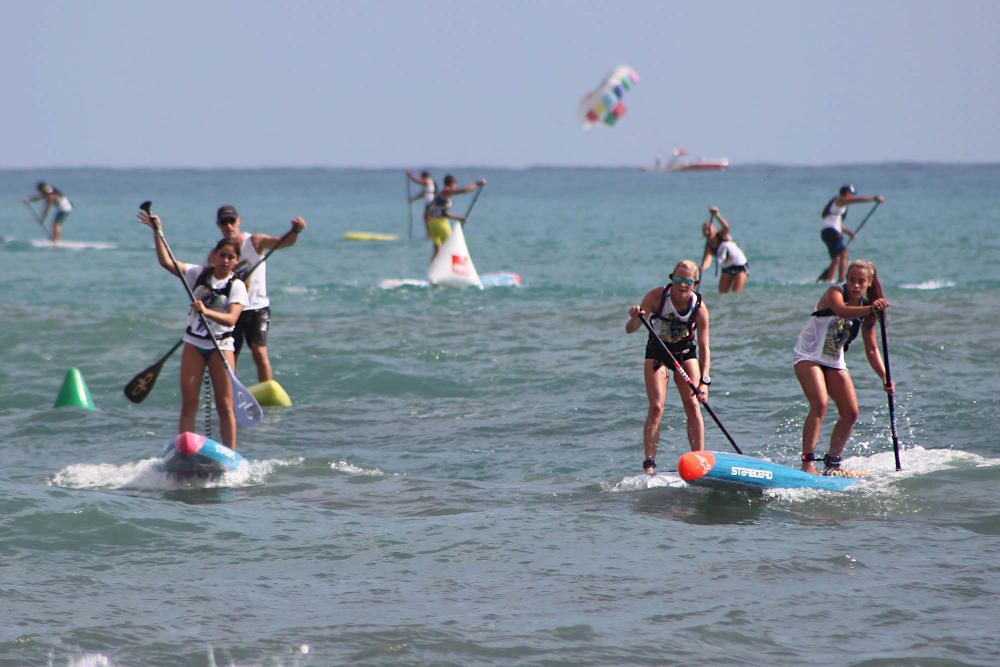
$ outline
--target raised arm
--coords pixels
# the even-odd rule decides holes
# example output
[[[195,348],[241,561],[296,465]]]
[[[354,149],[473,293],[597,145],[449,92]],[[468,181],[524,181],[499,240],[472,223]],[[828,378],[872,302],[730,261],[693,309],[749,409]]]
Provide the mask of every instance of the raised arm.
[[[306,223],[302,217],[296,217],[292,219],[290,233],[279,237],[263,234],[255,234],[251,237],[254,247],[258,253],[266,249],[286,248],[294,245],[297,240],[299,233],[305,229]]]
[[[183,275],[177,273],[177,267],[183,272],[185,272],[188,264],[178,261],[176,267],[171,259],[159,230],[161,222],[158,216],[154,214],[149,214],[145,211],[140,211],[137,218],[140,223],[149,227],[153,230],[155,247],[159,264],[171,274],[178,275],[183,278]]]

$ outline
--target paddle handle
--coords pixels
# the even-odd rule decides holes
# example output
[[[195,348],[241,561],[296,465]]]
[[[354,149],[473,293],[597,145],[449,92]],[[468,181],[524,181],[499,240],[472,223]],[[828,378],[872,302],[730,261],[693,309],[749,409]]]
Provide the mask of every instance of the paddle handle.
[[[696,397],[698,394],[698,389],[677,359],[655,331],[645,316],[640,312],[638,316],[640,320],[649,331],[652,336],[659,344],[668,355],[674,368],[684,380],[689,388]],[[701,403],[706,409],[728,441],[738,455],[743,453],[735,441],[723,425],[707,401]]]

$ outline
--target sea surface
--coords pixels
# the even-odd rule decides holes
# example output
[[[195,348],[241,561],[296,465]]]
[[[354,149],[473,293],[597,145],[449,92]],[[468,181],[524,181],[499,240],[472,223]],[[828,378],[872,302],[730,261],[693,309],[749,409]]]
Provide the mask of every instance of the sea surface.
[[[95,667],[406,665],[996,665],[1000,651],[1000,261],[1000,165],[886,164],[830,167],[735,166],[722,173],[646,174],[634,169],[433,169],[437,181],[452,170],[461,183],[489,179],[464,231],[478,271],[519,273],[520,288],[379,288],[385,278],[424,278],[431,250],[401,169],[115,170],[0,170],[0,441],[0,666]],[[828,260],[819,236],[820,209],[842,184],[887,197],[850,246],[851,256],[876,261],[890,302],[888,338],[902,470],[894,471],[888,402],[859,345],[848,354],[862,413],[847,448],[847,465],[868,475],[847,492],[788,491],[754,495],[689,488],[672,470],[687,447],[683,411],[671,382],[655,479],[641,474],[644,333],[625,334],[627,310],[684,258],[701,259],[700,224],[717,204],[752,263],[746,290],[720,296],[711,269],[700,286],[711,315],[713,411],[745,453],[795,466],[807,407],[790,365],[792,341],[826,286],[814,281]],[[273,316],[269,345],[276,378],[294,400],[291,409],[268,408],[259,427],[241,430],[239,445],[250,466],[215,483],[179,483],[162,475],[160,453],[177,428],[179,354],[168,359],[149,399],[133,405],[122,394],[125,383],[168,351],[184,330],[188,300],[179,282],[156,263],[151,232],[134,219],[143,200],[151,200],[178,259],[199,264],[218,237],[213,211],[225,202],[240,209],[244,231],[281,234],[295,215],[309,223],[295,246],[273,254],[268,274]],[[115,244],[111,249],[40,248],[41,228],[21,200],[44,178],[69,195],[74,205],[63,239]],[[52,407],[68,369],[80,369],[97,410]],[[346,242],[346,231],[394,233],[398,242]],[[728,451],[730,444],[706,414],[707,448]],[[245,385],[257,380],[247,355],[237,370]],[[871,205],[853,206],[846,224],[857,226]],[[832,405],[818,450],[824,453],[836,412]]]

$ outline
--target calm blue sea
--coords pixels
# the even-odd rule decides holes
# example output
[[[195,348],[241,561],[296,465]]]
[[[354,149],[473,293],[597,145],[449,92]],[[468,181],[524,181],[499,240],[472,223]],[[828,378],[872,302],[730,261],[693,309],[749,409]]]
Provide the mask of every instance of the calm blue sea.
[[[403,170],[0,170],[0,442],[0,666],[95,667],[406,665],[995,665],[1000,648],[994,622],[1000,615],[1000,267],[1000,165],[887,164],[834,167],[737,166],[718,174],[647,174],[625,169],[453,169],[461,183],[490,179],[464,232],[479,272],[516,271],[524,285],[483,290],[378,288],[384,278],[423,278],[431,252],[414,205],[411,238]],[[688,487],[670,470],[686,447],[683,411],[671,385],[654,484],[641,474],[644,334],[625,335],[626,312],[681,259],[701,257],[700,226],[710,205],[719,205],[752,266],[744,293],[719,296],[712,271],[701,286],[712,317],[712,408],[745,452],[795,466],[806,407],[791,367],[792,341],[825,287],[813,282],[828,260],[819,236],[820,208],[844,182],[887,198],[850,247],[852,256],[876,261],[890,301],[889,343],[903,471],[894,472],[887,402],[860,349],[849,352],[862,414],[847,449],[849,466],[871,474],[846,493],[783,492],[757,497]],[[270,259],[271,362],[294,407],[267,410],[262,425],[240,432],[249,468],[216,484],[186,485],[166,479],[157,467],[162,446],[176,433],[178,356],[169,359],[149,399],[135,406],[121,392],[126,382],[168,350],[183,330],[188,300],[177,280],[157,266],[150,231],[135,221],[137,205],[148,198],[163,218],[167,238],[181,261],[199,262],[217,238],[213,211],[224,202],[238,206],[245,231],[281,234],[295,215],[309,222],[297,245]],[[63,239],[116,244],[108,250],[38,248],[41,230],[21,200],[43,178],[68,193],[75,206]],[[98,410],[52,407],[67,369],[80,369]],[[396,242],[345,242],[347,230],[399,234]],[[718,428],[706,417],[708,447],[729,450]],[[238,370],[246,385],[257,381],[246,357]],[[857,226],[869,206],[858,205],[846,221]]]

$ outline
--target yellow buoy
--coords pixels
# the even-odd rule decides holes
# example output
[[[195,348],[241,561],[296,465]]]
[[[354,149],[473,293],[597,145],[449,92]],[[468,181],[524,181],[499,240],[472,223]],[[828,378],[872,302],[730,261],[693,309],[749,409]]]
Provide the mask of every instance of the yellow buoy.
[[[248,389],[261,406],[276,407],[290,407],[292,403],[289,396],[278,382],[273,379],[250,386]]]

